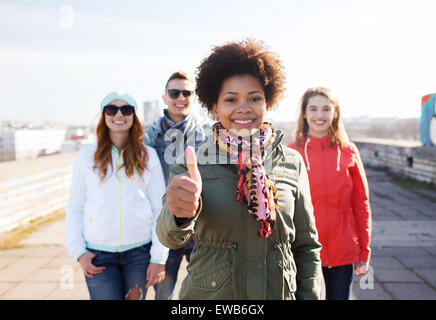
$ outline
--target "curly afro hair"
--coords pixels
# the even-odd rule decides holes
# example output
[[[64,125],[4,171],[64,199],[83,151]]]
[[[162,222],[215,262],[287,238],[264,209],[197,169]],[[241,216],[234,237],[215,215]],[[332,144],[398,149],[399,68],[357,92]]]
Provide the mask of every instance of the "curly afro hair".
[[[274,52],[270,51],[262,41],[256,41],[252,39],[246,39],[239,42],[230,42],[221,46],[216,46],[212,49],[212,53],[202,61],[196,72],[196,91],[200,104],[207,109],[210,115],[213,115],[213,104],[217,102],[223,81],[232,76],[243,74],[249,74],[257,77],[264,88],[267,109],[269,110],[275,107],[279,100],[283,98],[285,89],[284,86],[285,81],[284,68],[279,58]]]

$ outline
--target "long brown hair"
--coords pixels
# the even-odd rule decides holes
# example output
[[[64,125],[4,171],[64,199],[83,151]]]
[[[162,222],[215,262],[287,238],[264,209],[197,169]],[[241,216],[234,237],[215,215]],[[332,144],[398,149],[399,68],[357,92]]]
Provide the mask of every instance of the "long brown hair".
[[[133,123],[129,131],[129,136],[127,142],[123,148],[123,165],[119,169],[125,167],[126,175],[132,180],[134,180],[134,173],[136,169],[141,177],[147,167],[148,157],[147,150],[143,142],[143,130],[141,124],[135,113],[133,115]],[[104,112],[103,111],[96,130],[97,138],[97,149],[94,155],[94,163],[93,170],[98,169],[98,174],[102,182],[107,174],[108,163],[113,167],[111,154],[113,145],[109,134],[109,129],[106,124]]]
[[[307,121],[304,116],[305,115],[307,106],[310,98],[320,95],[326,98],[333,104],[335,109],[335,113],[333,121],[329,128],[328,134],[332,143],[332,145],[337,144],[341,148],[345,147],[349,145],[349,139],[344,126],[341,114],[341,111],[338,99],[334,96],[330,89],[322,87],[308,88],[300,100],[299,114],[296,126],[294,137],[294,141],[299,147],[301,144],[301,137],[307,137],[309,128]]]

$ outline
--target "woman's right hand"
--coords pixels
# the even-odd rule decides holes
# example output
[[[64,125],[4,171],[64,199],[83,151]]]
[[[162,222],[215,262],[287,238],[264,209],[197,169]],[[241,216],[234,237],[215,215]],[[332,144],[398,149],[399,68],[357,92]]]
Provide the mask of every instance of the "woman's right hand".
[[[188,146],[185,151],[185,156],[188,169],[188,172],[177,176],[173,177],[166,191],[167,199],[166,199],[170,212],[175,216],[179,218],[193,218],[196,214],[199,205],[199,201],[202,189],[202,181],[200,173],[197,166],[197,161],[194,149],[190,146]]]
[[[86,277],[91,278],[95,275],[102,273],[106,268],[107,267],[97,267],[92,264],[92,261],[95,256],[95,254],[91,252],[87,252],[85,253],[79,257],[78,261],[82,268]]]

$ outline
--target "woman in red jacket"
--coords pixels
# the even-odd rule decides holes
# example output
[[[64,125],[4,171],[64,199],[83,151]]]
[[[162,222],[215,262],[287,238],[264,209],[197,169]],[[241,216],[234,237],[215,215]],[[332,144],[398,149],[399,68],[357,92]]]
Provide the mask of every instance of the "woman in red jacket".
[[[341,113],[338,101],[328,88],[319,87],[307,89],[300,102],[300,111],[294,141],[288,146],[299,151],[304,159],[308,171],[312,201],[320,241],[322,245],[321,258],[326,289],[326,300],[349,299],[353,274],[353,263],[356,276],[368,273],[370,254],[371,218],[368,185],[364,168],[357,147],[349,141],[342,122]]]

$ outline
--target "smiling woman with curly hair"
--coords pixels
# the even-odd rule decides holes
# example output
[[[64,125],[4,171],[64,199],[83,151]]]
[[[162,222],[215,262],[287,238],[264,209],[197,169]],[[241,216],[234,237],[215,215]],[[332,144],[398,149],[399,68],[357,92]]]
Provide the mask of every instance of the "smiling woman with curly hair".
[[[197,70],[196,83],[196,91],[199,101],[209,112],[213,114],[212,106],[216,103],[224,80],[234,75],[243,74],[251,75],[257,78],[263,87],[266,102],[267,110],[269,110],[276,106],[279,100],[283,98],[285,89],[284,87],[285,79],[283,66],[277,54],[267,49],[263,42],[257,42],[251,39],[247,39],[240,42],[232,42],[222,46],[218,46],[214,47],[210,56],[203,60]]]
[[[284,69],[278,56],[267,48],[264,43],[249,39],[239,42],[233,42],[213,48],[212,53],[198,66],[196,92],[200,102],[217,121],[208,140],[198,148],[197,154],[202,157],[207,149],[208,163],[197,162],[196,154],[190,146],[185,150],[186,164],[177,164],[172,167],[163,208],[157,222],[158,237],[163,244],[171,248],[179,248],[194,236],[195,244],[188,267],[188,273],[180,292],[180,299],[319,299],[321,272],[319,252],[320,247],[311,204],[307,173],[302,159],[299,153],[281,144],[283,134],[269,123],[264,121],[267,112],[277,105],[284,92]]]

